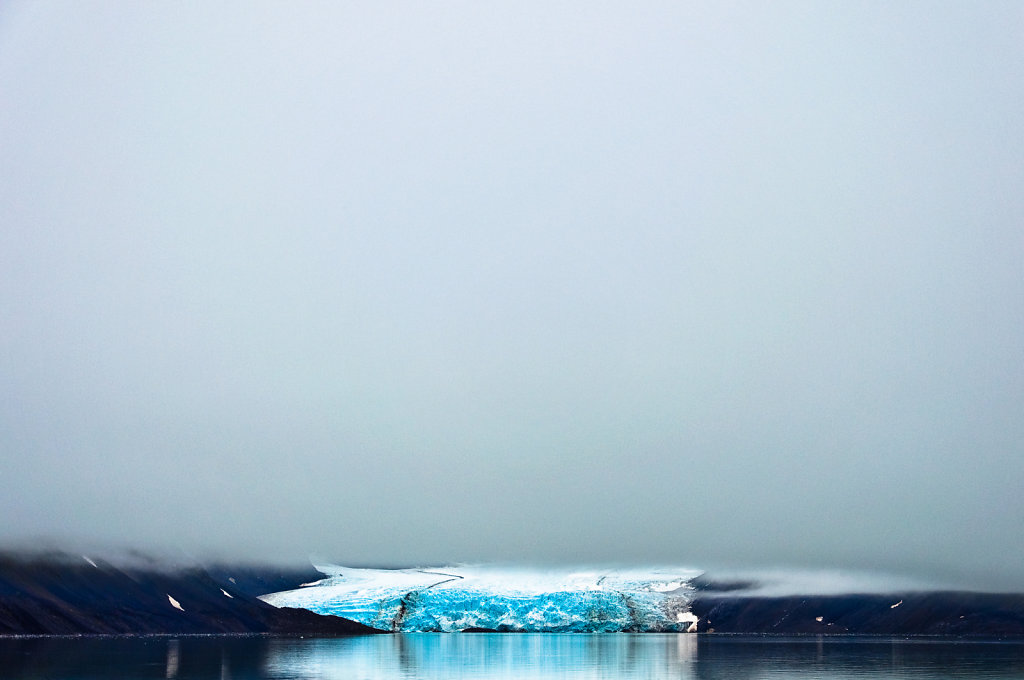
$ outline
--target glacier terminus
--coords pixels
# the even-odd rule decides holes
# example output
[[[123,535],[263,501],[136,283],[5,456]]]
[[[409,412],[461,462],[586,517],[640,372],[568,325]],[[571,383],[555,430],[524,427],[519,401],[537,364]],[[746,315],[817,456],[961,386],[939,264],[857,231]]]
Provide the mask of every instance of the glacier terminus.
[[[690,581],[702,573],[698,570],[684,568],[551,570],[506,568],[490,566],[452,566],[397,569],[368,569],[326,565],[315,566],[326,578],[293,590],[268,594],[260,598],[275,606],[307,609],[316,613],[343,617],[384,631],[401,632],[447,632],[472,631],[525,632],[686,632],[695,630],[697,618],[689,609],[693,591]]]

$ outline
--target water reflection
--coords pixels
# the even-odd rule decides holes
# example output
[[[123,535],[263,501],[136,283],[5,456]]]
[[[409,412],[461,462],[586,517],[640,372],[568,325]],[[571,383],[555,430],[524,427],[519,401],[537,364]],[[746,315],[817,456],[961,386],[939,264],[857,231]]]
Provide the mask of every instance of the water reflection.
[[[394,636],[340,640],[321,640],[312,644],[313,652],[301,641],[275,640],[268,655],[268,676],[278,678],[300,677],[388,679],[395,678],[449,678],[471,680],[535,679],[575,677],[596,678],[691,678],[689,670],[696,653],[697,637],[688,635],[568,634],[408,634]]]
[[[455,679],[476,680],[578,678],[705,680],[783,678],[896,679],[929,680],[953,677],[977,679],[1024,678],[1024,641],[991,643],[859,638],[752,638],[666,634],[411,634],[323,640],[234,638],[0,639],[0,678],[71,678],[99,680],[123,677],[186,680],[284,680],[307,679],[338,680]]]
[[[178,672],[180,652],[180,641],[176,639],[168,640],[167,657],[165,675],[165,679],[172,679],[177,678]]]

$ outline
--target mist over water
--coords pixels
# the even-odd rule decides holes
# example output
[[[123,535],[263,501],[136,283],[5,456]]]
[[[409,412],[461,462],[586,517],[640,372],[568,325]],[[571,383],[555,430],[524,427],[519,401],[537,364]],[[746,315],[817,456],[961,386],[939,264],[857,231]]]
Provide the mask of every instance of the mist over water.
[[[725,2],[702,7],[654,0],[624,5],[442,2],[426,5],[112,4],[105,7],[13,0],[0,10],[0,544],[113,546],[197,559],[298,561],[315,552],[341,564],[408,566],[470,562],[558,565],[586,563],[879,571],[985,589],[1024,590],[1024,361],[1024,140],[1019,82],[1024,82],[1024,16],[1016,2],[862,4]]]

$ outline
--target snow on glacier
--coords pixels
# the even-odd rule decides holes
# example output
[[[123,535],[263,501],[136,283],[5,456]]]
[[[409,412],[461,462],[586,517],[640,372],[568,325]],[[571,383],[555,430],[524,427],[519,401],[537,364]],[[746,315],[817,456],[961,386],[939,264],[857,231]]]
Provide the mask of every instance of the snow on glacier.
[[[690,569],[598,570],[555,571],[472,566],[460,566],[414,569],[363,569],[324,565],[317,567],[327,578],[298,589],[265,595],[261,598],[274,606],[304,608],[320,614],[341,616],[383,630],[402,632],[451,632],[477,628],[504,631],[549,632],[688,631],[694,619],[689,610],[692,589],[688,582],[702,572]]]

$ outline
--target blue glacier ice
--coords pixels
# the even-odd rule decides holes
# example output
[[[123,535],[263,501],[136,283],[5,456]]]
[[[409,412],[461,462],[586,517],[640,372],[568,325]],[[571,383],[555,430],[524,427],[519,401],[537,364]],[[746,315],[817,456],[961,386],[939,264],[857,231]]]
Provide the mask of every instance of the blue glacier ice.
[[[425,569],[356,569],[329,565],[317,567],[327,578],[298,589],[265,595],[261,598],[274,606],[304,608],[320,614],[341,616],[382,630],[398,632],[451,632],[473,629],[526,632],[684,632],[691,629],[696,619],[689,611],[692,588],[688,583],[701,572],[689,569],[547,571],[490,567],[457,566]]]

